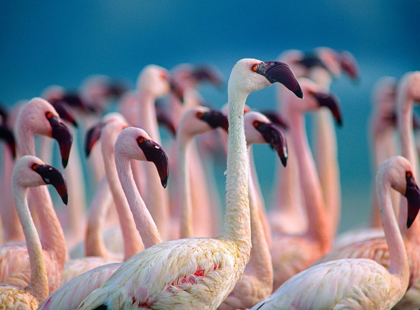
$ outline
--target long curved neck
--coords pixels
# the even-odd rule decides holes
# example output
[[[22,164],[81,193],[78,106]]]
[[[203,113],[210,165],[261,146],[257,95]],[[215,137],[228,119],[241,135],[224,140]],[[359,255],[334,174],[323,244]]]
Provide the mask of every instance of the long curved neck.
[[[168,228],[169,218],[169,211],[168,198],[166,193],[162,188],[158,174],[156,174],[155,167],[149,164],[142,163],[143,170],[145,174],[143,178],[147,180],[144,185],[146,203],[158,228],[161,235],[165,237]],[[157,122],[154,102],[156,98],[152,94],[145,90],[140,90],[139,97],[139,118],[137,126],[139,126],[145,130],[156,143],[161,143]]]
[[[22,226],[25,237],[27,247],[30,261],[31,274],[30,286],[26,289],[41,303],[48,297],[49,293],[48,279],[40,240],[34,223],[29,211],[26,196],[26,189],[14,183],[12,187],[14,197],[18,215]]]
[[[412,167],[415,178],[418,179],[418,160],[415,151],[415,145],[413,131],[412,105],[413,101],[409,98],[407,98],[404,87],[398,93],[397,101],[398,117],[399,136],[401,144],[401,155],[409,161]],[[400,202],[399,218],[401,233],[409,239],[413,239],[416,238],[420,243],[420,225],[419,220],[415,220],[409,230],[407,229],[405,223],[407,216],[407,203],[406,199],[401,199]]]
[[[381,207],[381,219],[385,234],[386,241],[388,245],[390,258],[390,265],[389,272],[400,279],[402,287],[405,288],[408,286],[409,270],[407,255],[402,237],[400,232],[391,201],[389,180],[387,178],[377,179],[377,191],[379,203]]]
[[[271,257],[268,244],[264,233],[264,229],[260,214],[260,206],[258,205],[257,194],[252,177],[249,177],[249,204],[250,210],[251,232],[251,237],[252,247],[247,272],[258,276],[261,281],[267,282],[268,285],[272,285],[273,277],[273,273]]]
[[[38,216],[41,228],[41,240],[43,248],[57,258],[59,264],[63,269],[66,256],[66,244],[64,234],[61,226],[53,207],[52,201],[48,190],[45,186],[41,186],[28,189],[33,198],[32,203],[34,206]],[[19,156],[28,155],[35,155],[34,140],[34,133],[24,125],[20,126],[17,126],[18,138],[18,150]]]
[[[317,241],[322,248],[330,249],[332,240],[331,224],[326,213],[325,207],[322,195],[321,187],[313,157],[310,151],[305,128],[305,124],[302,112],[295,110],[290,103],[287,109],[291,125],[292,142],[294,145],[299,166],[299,175],[303,198],[305,203],[308,220],[308,225],[307,236]]]
[[[155,223],[136,187],[131,168],[129,159],[125,156],[116,151],[115,158],[115,162],[119,178],[135,221],[137,229],[142,239],[145,248],[147,248],[158,243],[162,242],[159,232]]]
[[[249,257],[251,244],[250,223],[250,217],[248,193],[248,181],[249,163],[247,154],[244,127],[244,120],[243,111],[247,95],[229,88],[229,117],[228,150],[227,155],[226,186],[226,204],[225,219],[222,236],[235,242],[244,256]]]
[[[190,184],[190,179],[189,170],[187,166],[188,148],[192,138],[183,133],[179,132],[177,136],[177,154],[178,166],[180,177],[180,191],[181,195],[180,199],[181,204],[180,231],[180,238],[189,238],[194,236],[192,222],[192,206]]]
[[[108,181],[105,175],[99,184],[97,188],[89,209],[87,226],[85,238],[85,256],[96,256],[101,257],[108,258],[108,253],[102,237],[102,228],[104,223],[106,219],[106,216],[112,201],[112,196],[109,189],[108,185]]]
[[[126,260],[142,250],[140,237],[136,229],[135,223],[125,196],[117,175],[114,156],[113,139],[108,136],[105,136],[103,131],[103,139],[101,139],[101,144],[103,156],[105,171],[110,189],[114,200],[118,215],[124,241],[124,260]]]

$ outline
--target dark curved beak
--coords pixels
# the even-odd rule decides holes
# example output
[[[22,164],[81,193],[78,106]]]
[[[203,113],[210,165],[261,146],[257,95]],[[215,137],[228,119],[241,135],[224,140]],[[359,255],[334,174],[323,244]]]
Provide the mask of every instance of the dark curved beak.
[[[129,90],[129,86],[125,83],[121,81],[120,81],[115,80],[111,81],[107,87],[107,91],[109,96],[111,97],[120,98],[125,92]]]
[[[174,138],[176,134],[176,129],[173,121],[170,117],[166,112],[162,103],[158,100],[157,99],[155,103],[156,111],[156,115],[158,124],[167,128],[170,133],[171,133]]]
[[[313,54],[305,54],[303,58],[302,59],[298,61],[298,64],[302,65],[308,69],[317,68],[315,67],[321,68],[331,73],[330,71],[323,61],[317,56]]]
[[[286,167],[287,163],[288,155],[287,142],[284,134],[280,131],[278,127],[271,123],[267,123],[255,121],[254,126],[261,134],[266,142],[274,149],[275,149],[284,167]]]
[[[58,117],[54,116],[49,119],[47,118],[50,123],[52,130],[52,137],[58,142],[61,156],[62,160],[62,164],[64,168],[67,166],[71,148],[73,138],[71,133],[65,124],[58,118]]]
[[[78,127],[78,125],[72,112],[71,111],[70,107],[63,101],[58,101],[54,103],[52,103],[52,104],[56,110],[59,115],[61,119],[68,121],[70,123],[76,128]]]
[[[224,83],[223,79],[217,71],[209,66],[195,66],[192,72],[192,75],[197,81],[202,82],[208,82],[215,86],[216,87],[221,87]]]
[[[143,142],[141,143],[138,142],[139,147],[141,148],[147,160],[154,163],[156,167],[161,180],[161,183],[164,188],[166,188],[169,174],[169,164],[168,157],[166,153],[159,144],[151,140],[143,139]]]
[[[272,83],[278,82],[282,84],[291,91],[299,98],[303,98],[303,94],[299,84],[294,74],[288,65],[284,63],[276,61],[268,61],[266,62],[262,62],[258,65],[258,69],[256,72],[266,77],[269,82]]]
[[[11,152],[14,159],[16,158],[16,142],[13,134],[6,126],[2,125],[0,125],[0,139],[6,140],[5,141],[10,151]]]
[[[64,96],[59,100],[65,102],[66,104],[72,108],[79,109],[85,112],[89,111],[88,110],[88,108],[86,104],[77,93],[69,92],[68,92],[64,94]]]
[[[355,58],[350,52],[346,51],[342,51],[340,52],[339,53],[339,58],[341,67],[349,76],[353,81],[358,81],[359,79],[359,69],[358,64]]]
[[[261,113],[267,117],[272,123],[283,129],[287,130],[289,127],[288,123],[286,121],[282,115],[276,111],[272,110],[264,110],[259,112]]]
[[[418,213],[420,209],[420,190],[413,176],[409,177],[406,176],[406,181],[407,187],[406,191],[405,196],[407,199],[408,210],[407,215],[407,228],[410,228],[412,224],[416,218]]]
[[[102,128],[105,126],[105,122],[100,121],[95,125],[88,130],[86,134],[85,145],[85,153],[86,157],[89,157],[92,149],[96,142],[100,139],[101,133]]]
[[[184,103],[184,91],[180,85],[179,84],[173,77],[169,76],[167,77],[170,87],[171,93],[172,93],[179,99],[181,103]]]
[[[319,104],[319,106],[323,106],[328,108],[331,111],[336,122],[340,128],[342,125],[342,119],[340,106],[338,98],[331,94],[332,93],[316,92],[312,93],[312,94]]]
[[[220,111],[216,110],[211,110],[202,113],[201,117],[199,117],[199,119],[205,122],[210,126],[215,129],[219,127],[223,128],[227,133],[229,126],[228,118]]]
[[[8,116],[7,110],[0,105],[0,115],[2,120],[1,124],[5,125],[7,124]]]
[[[57,169],[49,165],[38,165],[36,169],[35,170],[42,178],[46,184],[50,184],[54,186],[61,198],[63,202],[66,206],[68,202],[68,198],[66,182],[61,172]]]

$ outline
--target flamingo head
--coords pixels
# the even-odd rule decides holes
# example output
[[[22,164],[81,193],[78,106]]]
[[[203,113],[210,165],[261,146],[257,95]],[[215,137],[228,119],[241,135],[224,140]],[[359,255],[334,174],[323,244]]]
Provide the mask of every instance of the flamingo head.
[[[115,155],[117,161],[117,157],[125,157],[129,159],[133,159],[143,161],[148,161],[153,163],[157,169],[161,182],[162,186],[166,188],[169,172],[169,164],[168,157],[166,153],[159,144],[152,140],[150,136],[143,129],[136,127],[130,127],[123,129],[119,135],[115,144]]]
[[[263,88],[267,87],[276,82],[280,83],[293,92],[297,97],[302,98],[302,92],[298,82],[295,76],[288,65],[284,63],[276,61],[268,61],[264,62],[254,59],[241,59],[236,63],[231,72],[228,84],[229,92],[231,96],[235,96],[238,90],[246,94],[263,89]]]
[[[346,51],[337,51],[337,56],[340,63],[341,68],[353,81],[357,81],[359,78],[359,67],[357,61],[353,55],[350,52]]]
[[[283,165],[286,166],[288,157],[287,144],[286,138],[279,128],[271,122],[267,117],[260,113],[253,111],[249,111],[251,112],[246,113],[244,117],[245,132],[246,138],[248,145],[253,144],[263,144],[267,143],[276,151]]]
[[[28,187],[32,187],[51,184],[55,188],[62,199],[63,203],[67,204],[68,198],[66,182],[61,172],[57,169],[49,165],[44,164],[40,159],[34,156],[29,156],[27,155],[18,160],[15,166],[13,173],[12,180],[21,186]]]

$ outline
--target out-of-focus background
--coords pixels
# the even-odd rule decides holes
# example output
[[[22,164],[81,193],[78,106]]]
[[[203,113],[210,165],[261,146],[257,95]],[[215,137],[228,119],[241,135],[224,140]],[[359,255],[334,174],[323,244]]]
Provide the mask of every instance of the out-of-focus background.
[[[47,0],[43,1],[1,1],[0,9],[0,101],[10,105],[21,99],[29,99],[40,94],[45,87],[55,83],[75,90],[84,78],[92,74],[104,74],[134,82],[144,65],[154,63],[169,69],[180,63],[212,63],[222,71],[226,80],[234,63],[241,58],[248,57],[273,61],[283,50],[296,49],[308,51],[320,45],[352,52],[359,62],[361,80],[355,84],[345,77],[335,81],[331,88],[341,99],[345,126],[337,132],[342,189],[342,210],[341,231],[360,225],[367,221],[370,207],[372,174],[370,162],[367,123],[371,108],[371,92],[376,79],[388,74],[399,79],[406,71],[420,70],[420,1],[416,0],[293,1],[257,1],[131,0],[101,0],[65,2]],[[274,154],[265,145],[257,148],[256,160],[262,188],[269,206],[273,181]],[[275,89],[272,87],[250,95],[248,102],[252,108],[275,108]],[[201,90],[205,99],[220,108],[227,100],[226,88],[219,90],[204,86]],[[218,178],[223,184],[223,175]]]

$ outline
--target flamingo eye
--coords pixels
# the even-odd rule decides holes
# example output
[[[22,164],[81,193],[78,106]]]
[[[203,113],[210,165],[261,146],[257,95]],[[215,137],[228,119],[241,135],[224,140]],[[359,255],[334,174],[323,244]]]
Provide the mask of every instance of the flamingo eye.
[[[53,117],[52,113],[48,111],[49,112],[45,112],[47,113],[45,114],[48,119],[51,119]]]
[[[196,115],[197,118],[201,119],[203,116],[203,112],[197,112]]]
[[[32,170],[36,171],[38,169],[39,165],[34,163],[31,167],[32,169]]]
[[[253,124],[254,128],[257,128],[259,126],[259,122],[258,121],[254,121]]]
[[[258,65],[256,64],[255,63],[252,67],[252,71],[255,72],[259,71],[258,70]]]
[[[162,80],[166,80],[167,78],[167,74],[164,72],[163,71],[160,75],[160,76]]]
[[[406,177],[408,178],[412,178],[412,172],[411,171],[407,171],[406,173]]]
[[[138,137],[137,141],[139,144],[144,143],[145,139],[142,137]]]

